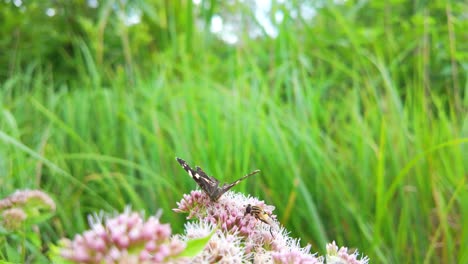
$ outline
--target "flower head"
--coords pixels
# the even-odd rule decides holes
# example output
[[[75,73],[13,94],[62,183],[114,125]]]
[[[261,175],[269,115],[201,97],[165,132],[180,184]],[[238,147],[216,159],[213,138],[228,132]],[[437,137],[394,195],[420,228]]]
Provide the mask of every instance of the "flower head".
[[[224,230],[230,232],[238,232],[244,236],[248,236],[256,231],[255,230],[259,231],[262,223],[252,215],[246,214],[246,208],[248,204],[252,204],[258,206],[267,214],[271,214],[275,207],[266,205],[264,202],[252,197],[230,191],[226,192],[217,202],[212,202],[206,194],[200,191],[193,191],[188,195],[184,195],[184,197],[181,201],[177,203],[178,207],[173,211],[189,213],[188,219],[195,218],[214,225],[218,225]],[[275,224],[277,224],[274,220],[277,216],[270,216]]]
[[[276,263],[299,263],[304,264],[308,263],[313,264],[318,263],[322,263],[321,259],[317,258],[315,255],[310,253],[310,244],[302,248],[299,243],[299,239],[292,238],[285,235],[280,238],[274,245],[274,252],[272,252],[273,262]]]
[[[185,243],[177,237],[171,237],[171,229],[169,225],[160,223],[158,218],[154,217],[150,217],[146,220],[138,213],[127,210],[125,212],[114,217],[104,219],[104,221],[96,218],[91,224],[92,228],[80,235],[75,236],[73,240],[65,240],[62,242],[61,255],[63,258],[80,263],[105,263],[109,262],[116,263],[160,263],[170,261],[176,262],[177,260],[172,258],[179,254],[185,247]]]
[[[37,221],[42,221],[45,219],[43,216],[55,211],[55,202],[45,193],[38,190],[19,190],[0,201],[0,224],[11,230],[18,229],[26,220],[29,223],[33,223]]]
[[[203,191],[193,191],[180,201],[174,211],[181,213],[188,213],[188,218],[197,220],[185,224],[185,234],[172,236],[169,225],[160,223],[158,217],[151,217],[146,220],[140,214],[127,210],[122,214],[112,217],[95,217],[91,223],[92,229],[76,236],[72,241],[64,239],[60,253],[63,258],[78,263],[224,263],[228,264],[239,263],[282,263],[293,264],[297,263],[312,264],[320,263],[351,264],[368,264],[367,256],[357,261],[357,252],[349,254],[348,249],[343,247],[339,249],[334,242],[327,245],[327,256],[319,257],[310,252],[310,245],[301,248],[300,240],[290,237],[288,231],[280,225],[273,213],[274,207],[256,198],[228,191],[215,202],[211,201]],[[179,255],[192,256],[183,258]]]
[[[185,195],[174,211],[190,213],[188,217],[198,219],[195,223],[186,225],[187,237],[198,237],[205,236],[211,231],[210,227],[218,226],[219,228],[203,252],[201,258],[207,261],[221,261],[221,259],[211,259],[207,256],[213,256],[214,252],[238,252],[233,249],[223,251],[224,247],[242,245],[243,258],[233,258],[237,259],[247,259],[256,263],[320,263],[314,255],[309,253],[310,247],[301,248],[298,241],[289,237],[287,231],[282,228],[272,213],[274,207],[266,204],[256,198],[228,191],[216,202],[212,202],[206,194],[200,191],[192,191],[189,195]],[[246,210],[249,204],[255,206],[262,215],[261,219],[256,214],[248,214]],[[220,257],[225,255],[224,260],[232,259],[223,253]],[[226,263],[241,263],[235,261]]]
[[[51,211],[55,211],[55,204],[53,200],[45,193],[41,191],[37,190],[17,190],[16,192],[9,196],[1,200],[0,201],[0,211],[10,208],[17,207],[24,208],[25,210],[36,209],[46,209]]]
[[[22,209],[18,208],[10,208],[12,209],[7,209],[3,211],[0,215],[1,222],[6,229],[10,230],[14,230],[20,228],[24,220],[25,221],[27,217],[27,216],[25,212]]]
[[[365,256],[359,260],[358,259],[359,254],[356,250],[355,252],[350,254],[347,247],[344,247],[338,248],[334,240],[332,243],[327,244],[326,249],[327,249],[327,253],[326,260],[327,258],[327,263],[334,264],[367,264],[369,261],[369,257]]]
[[[223,232],[221,229],[217,229],[201,253],[191,260],[191,263],[223,263],[227,264],[238,263],[246,263],[251,258],[250,254],[246,254],[245,250],[242,243],[243,242],[242,237],[227,232]],[[209,223],[197,222],[186,225],[186,239],[200,238],[206,236],[213,231],[216,227]]]

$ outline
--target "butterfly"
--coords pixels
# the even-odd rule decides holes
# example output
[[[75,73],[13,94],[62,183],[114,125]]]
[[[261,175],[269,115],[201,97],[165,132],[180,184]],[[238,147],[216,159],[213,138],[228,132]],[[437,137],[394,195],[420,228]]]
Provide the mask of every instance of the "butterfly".
[[[215,178],[207,175],[201,168],[197,166],[195,170],[190,167],[185,161],[177,157],[176,159],[182,167],[189,175],[193,179],[194,179],[203,191],[209,196],[210,200],[214,202],[218,200],[223,194],[236,185],[246,178],[260,172],[260,170],[256,170],[229,184],[223,184],[223,186],[220,186],[219,181]]]
[[[276,225],[269,215],[262,209],[261,208],[257,206],[253,206],[250,204],[248,204],[244,215],[250,214],[262,222],[270,226],[270,233],[274,238],[273,234],[272,229],[274,227],[276,227]]]

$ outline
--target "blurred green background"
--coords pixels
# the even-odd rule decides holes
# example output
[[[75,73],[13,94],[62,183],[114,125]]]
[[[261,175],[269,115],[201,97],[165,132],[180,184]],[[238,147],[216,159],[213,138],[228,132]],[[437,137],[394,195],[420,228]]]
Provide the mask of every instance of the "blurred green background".
[[[370,257],[372,263],[468,263],[468,120],[467,116],[468,100],[468,4],[464,1],[202,1],[126,1],[122,0],[52,1],[0,0],[0,198],[18,189],[39,188],[51,194],[57,203],[57,215],[40,228],[44,245],[87,229],[87,215],[93,212],[122,210],[127,204],[150,215],[163,208],[162,222],[170,222],[175,232],[182,232],[185,216],[171,212],[183,195],[197,186],[173,159],[178,155],[192,165],[197,165],[224,182],[230,182],[255,169],[263,171],[233,189],[261,198],[273,206],[280,222],[305,244],[311,243],[314,251],[323,252],[325,243],[336,240],[338,244],[357,249]]]

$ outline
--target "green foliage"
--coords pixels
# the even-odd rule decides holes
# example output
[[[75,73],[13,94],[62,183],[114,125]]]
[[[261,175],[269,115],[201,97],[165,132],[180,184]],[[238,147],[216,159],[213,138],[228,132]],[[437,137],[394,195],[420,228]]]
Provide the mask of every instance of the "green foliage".
[[[71,264],[74,262],[65,259],[61,257],[60,252],[61,246],[60,248],[60,243],[63,243],[63,241],[59,241],[59,245],[52,244],[50,245],[49,246],[48,256],[51,261],[49,262],[56,264]]]
[[[180,168],[173,157],[178,156],[201,167],[223,181],[233,180],[253,169],[261,169],[262,173],[236,187],[274,204],[281,223],[319,251],[330,239],[358,250],[377,263],[463,263],[468,261],[468,230],[468,198],[466,188],[468,131],[466,118],[468,83],[467,79],[466,4],[461,1],[368,1],[347,1],[341,5],[324,4],[311,21],[297,18],[282,4],[273,7],[284,12],[284,21],[277,23],[278,37],[249,39],[246,34],[238,46],[227,45],[195,26],[197,17],[208,22],[214,14],[228,11],[205,0],[200,11],[188,1],[133,1],[125,7],[120,1],[110,1],[96,9],[87,8],[84,1],[69,1],[60,8],[57,16],[51,19],[44,17],[44,9],[49,3],[27,2],[28,10],[23,13],[11,4],[0,3],[0,34],[11,38],[1,38],[0,45],[0,64],[9,66],[0,69],[0,194],[7,194],[18,188],[41,188],[52,194],[57,202],[57,215],[44,230],[42,240],[55,242],[59,237],[70,236],[87,228],[86,215],[101,210],[121,209],[128,204],[151,213],[163,207],[162,219],[178,231],[182,230],[183,217],[170,212],[183,194],[195,188],[195,184]],[[118,13],[138,7],[143,11],[141,24],[126,28]]]
[[[216,229],[214,229],[210,234],[205,237],[192,239],[187,241],[187,245],[183,252],[181,252],[179,256],[182,257],[186,257],[193,258],[202,252],[203,250],[207,245],[209,241],[213,235],[216,231]]]
[[[50,217],[50,213],[48,217],[44,216],[40,219],[36,215],[31,221],[24,221],[17,226],[15,230],[9,229],[5,229],[0,220],[0,260],[1,259],[5,259],[13,262],[14,263],[23,263],[28,262],[43,263],[47,262],[47,258],[43,255],[41,251],[44,247],[40,234],[37,230],[31,229],[32,225],[43,221]],[[0,219],[3,220],[1,216]]]

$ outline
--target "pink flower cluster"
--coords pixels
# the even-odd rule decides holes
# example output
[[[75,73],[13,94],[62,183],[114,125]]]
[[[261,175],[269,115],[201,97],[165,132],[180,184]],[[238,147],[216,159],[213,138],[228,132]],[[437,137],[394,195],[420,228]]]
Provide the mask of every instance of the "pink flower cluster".
[[[55,211],[56,207],[54,201],[44,192],[37,190],[19,190],[0,201],[0,224],[10,230],[14,230],[20,228],[23,223],[28,219],[32,222],[37,218],[43,220],[42,215]]]
[[[0,224],[4,226],[9,230],[12,230],[19,229],[24,221],[28,218],[27,217],[26,213],[21,209],[17,208],[11,208],[3,211],[0,218],[1,219]]]
[[[99,219],[94,223],[92,223],[92,229],[85,232],[81,235],[76,235],[72,241],[63,239],[60,253],[63,258],[78,263],[177,263],[185,260],[175,258],[185,249],[185,243],[176,237],[171,237],[171,227],[167,224],[161,224],[158,218],[154,217],[150,217],[145,221],[140,213],[127,211],[113,218],[105,219],[103,224]]]
[[[206,194],[201,191],[193,191],[188,195],[184,195],[183,199],[177,203],[178,207],[174,211],[181,213],[188,213],[188,219],[195,219],[199,220],[185,225],[186,232],[185,239],[204,237],[216,230],[205,248],[191,263],[275,263],[308,264],[323,263],[346,264],[368,264],[368,257],[358,260],[357,252],[349,254],[347,248],[338,248],[334,242],[327,245],[327,255],[318,257],[310,252],[310,245],[301,248],[298,239],[290,238],[287,232],[276,220],[276,216],[272,214],[274,208],[255,198],[230,191],[226,193],[216,202],[212,202]],[[246,214],[246,206],[249,204],[257,206],[272,220],[267,224],[261,221],[251,214]],[[272,227],[273,235],[269,232]]]
[[[358,259],[359,254],[356,250],[353,254],[348,252],[348,248],[344,247],[338,248],[338,247],[335,242],[334,240],[332,243],[327,244],[326,248],[327,250],[327,263],[334,264],[346,263],[347,264],[366,264],[370,261],[369,260],[365,255],[362,259]]]
[[[184,197],[181,201],[177,203],[178,208],[172,210],[176,212],[183,213],[189,213],[187,219],[200,219],[201,221],[215,225],[219,225],[223,230],[233,233],[237,232],[243,236],[248,237],[253,233],[262,230],[258,228],[263,224],[260,221],[250,214],[246,214],[246,205],[251,204],[260,207],[265,213],[270,215],[275,207],[266,205],[263,201],[259,201],[257,198],[251,197],[247,197],[241,194],[230,191],[226,193],[216,202],[211,202],[208,196],[200,190],[190,192],[190,195],[184,195]],[[271,240],[271,236],[267,230],[264,235],[269,235],[261,238]],[[276,218],[276,216],[271,216],[272,220]],[[272,228],[278,228],[276,226]]]
[[[236,237],[239,245],[243,245],[240,256],[236,259],[241,259],[256,263],[320,263],[320,259],[316,258],[315,255],[310,253],[310,247],[301,248],[298,241],[289,237],[285,229],[280,226],[272,212],[274,208],[255,198],[230,191],[226,193],[216,202],[211,202],[206,194],[200,191],[192,191],[190,195],[184,195],[184,197],[177,205],[179,206],[173,211],[189,213],[188,218],[194,218],[199,220],[199,228],[197,229],[196,224],[186,226],[187,237],[194,237],[206,235],[211,231],[206,225],[221,227],[215,234],[210,241],[209,245],[201,255],[201,259],[199,263],[210,262],[212,255],[208,252],[228,252],[237,251],[232,248],[237,243],[227,243],[226,239],[232,236]],[[272,226],[264,223],[251,214],[246,214],[246,206],[249,204],[257,206],[271,219]],[[234,261],[225,263],[243,263]],[[273,236],[270,232],[270,228],[272,228]],[[205,232],[200,232],[200,230],[205,230]]]
[[[41,191],[37,190],[17,190],[16,192],[9,196],[1,200],[0,201],[0,211],[10,208],[17,207],[25,208],[26,207],[30,208],[34,207],[42,209],[48,209],[55,212],[55,204],[53,200],[45,193]]]
[[[202,252],[193,258],[189,263],[247,263],[249,259],[250,254],[246,254],[245,249],[242,244],[242,237],[226,232],[218,230],[212,236]],[[205,237],[210,234],[215,227],[209,223],[198,222],[194,223],[186,223],[186,232],[185,239],[192,239]]]
[[[291,238],[285,228],[281,226],[272,213],[274,208],[255,198],[230,191],[226,193],[216,202],[212,202],[203,191],[192,191],[189,195],[185,195],[174,211],[181,213],[188,213],[188,218],[197,220],[185,223],[185,235],[171,236],[171,230],[169,225],[160,223],[157,217],[151,217],[145,221],[139,213],[127,211],[122,214],[102,221],[98,219],[92,223],[92,228],[81,235],[77,235],[72,241],[68,240],[63,241],[60,250],[61,257],[73,263],[215,263],[232,264],[236,263],[313,264],[319,263],[346,264],[368,264],[368,257],[358,260],[357,252],[349,254],[347,248],[343,247],[339,249],[334,242],[327,245],[327,255],[320,257],[310,252],[310,245],[301,247],[298,239]],[[209,240],[194,251],[193,241],[205,241]],[[247,214],[247,208],[248,204],[255,207],[255,214]],[[189,252],[191,257],[180,257]]]

